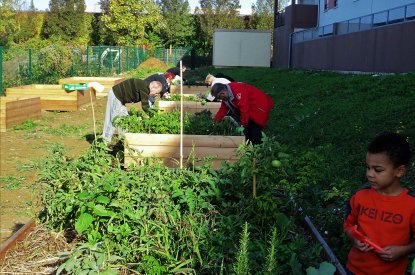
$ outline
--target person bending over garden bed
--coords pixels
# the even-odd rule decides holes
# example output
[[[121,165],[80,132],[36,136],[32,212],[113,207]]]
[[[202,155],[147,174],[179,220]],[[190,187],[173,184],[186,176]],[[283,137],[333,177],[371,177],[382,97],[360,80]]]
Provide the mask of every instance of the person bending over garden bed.
[[[240,82],[232,82],[228,84],[222,84],[218,83],[213,85],[211,89],[211,95],[216,98],[222,101],[220,108],[214,118],[216,122],[221,120],[228,115],[241,124],[241,129],[245,135],[246,139],[255,144],[262,144],[262,129],[265,127],[269,117],[269,113],[274,105],[272,98],[257,88],[248,84]]]
[[[353,239],[354,244],[348,256],[347,268],[350,274],[358,275],[363,274],[404,275],[406,270],[408,261],[408,254],[415,252],[415,193],[402,186],[401,181],[409,166],[411,155],[410,147],[407,141],[396,133],[384,132],[375,137],[368,147],[366,157],[366,176],[371,186],[360,190],[352,196],[346,209],[346,219],[343,226],[345,232]]]
[[[162,83],[155,81],[148,82],[140,79],[132,78],[123,81],[112,87],[108,94],[104,120],[103,133],[102,135],[106,142],[110,143],[115,130],[112,121],[116,116],[120,117],[129,115],[126,105],[128,103],[134,103],[141,102],[143,110],[147,112],[152,105],[150,99],[150,98],[158,94],[162,91]],[[118,134],[122,134],[122,129],[118,127]]]

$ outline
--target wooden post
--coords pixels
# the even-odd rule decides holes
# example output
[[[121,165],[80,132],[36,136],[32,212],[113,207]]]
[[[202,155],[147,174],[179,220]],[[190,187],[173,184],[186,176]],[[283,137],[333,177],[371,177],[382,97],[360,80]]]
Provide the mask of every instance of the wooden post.
[[[255,200],[256,196],[256,171],[255,172],[256,168],[256,158],[253,158],[253,197]]]
[[[180,93],[181,97],[180,98],[180,169],[184,168],[183,167],[183,90],[182,71],[182,61],[180,61],[180,75],[181,79],[180,84]]]
[[[89,90],[90,100],[91,106],[92,108],[93,122],[94,135],[95,141],[97,140],[96,127],[96,122],[94,108],[92,97],[92,92],[96,92],[95,91],[91,86],[88,90]]]

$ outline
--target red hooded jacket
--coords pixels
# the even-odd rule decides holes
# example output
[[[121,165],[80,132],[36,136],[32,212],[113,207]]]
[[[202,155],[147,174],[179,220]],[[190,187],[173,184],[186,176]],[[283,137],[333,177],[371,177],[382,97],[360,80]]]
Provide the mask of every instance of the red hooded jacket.
[[[264,128],[269,117],[269,111],[274,107],[274,103],[271,97],[267,95],[262,91],[255,87],[245,83],[239,82],[232,82],[227,85],[231,88],[234,98],[232,103],[240,112],[240,121],[241,125],[245,127],[248,125],[248,121],[251,120]],[[227,113],[229,109],[227,105],[223,101],[220,108],[214,118],[214,121],[218,121],[222,119]]]

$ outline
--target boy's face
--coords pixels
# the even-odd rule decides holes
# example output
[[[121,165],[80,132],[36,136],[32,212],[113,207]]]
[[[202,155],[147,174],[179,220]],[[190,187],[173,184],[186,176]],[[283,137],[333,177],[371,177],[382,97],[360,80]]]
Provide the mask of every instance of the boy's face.
[[[366,174],[367,178],[371,185],[371,187],[379,193],[385,195],[398,195],[401,191],[400,179],[404,174],[407,168],[403,165],[395,168],[389,157],[386,153],[367,153],[366,158]]]

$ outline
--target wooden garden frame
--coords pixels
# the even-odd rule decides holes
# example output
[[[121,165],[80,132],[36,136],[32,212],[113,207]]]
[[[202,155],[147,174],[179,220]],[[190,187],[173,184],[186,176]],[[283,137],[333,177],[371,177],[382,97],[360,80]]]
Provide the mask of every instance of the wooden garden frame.
[[[39,120],[41,117],[41,102],[39,97],[29,98],[18,98],[0,97],[0,132],[6,132],[8,128],[23,122],[28,119],[35,120]]]
[[[76,91],[65,91],[62,87],[62,85],[53,85],[33,84],[23,86],[7,88],[6,90],[6,94],[8,98],[27,98],[40,97],[41,107],[42,110],[69,111],[77,111],[83,106],[91,103],[91,96],[93,101],[97,100],[96,99],[96,93],[94,92],[80,90]]]
[[[216,114],[220,107],[221,103],[219,102],[207,102],[203,105],[201,102],[191,101],[184,101],[183,104],[183,111],[186,113],[195,113],[200,112],[204,110],[208,110],[209,111],[214,115]],[[158,101],[158,109],[162,111],[169,112],[173,111],[174,110],[180,110],[180,101]]]
[[[180,134],[153,134],[131,133],[126,133],[124,142],[124,165],[127,167],[132,164],[140,164],[144,158],[153,157],[157,157],[162,159],[166,166],[171,167],[179,167],[180,151]],[[216,169],[220,167],[223,161],[235,162],[239,157],[236,151],[240,144],[245,142],[245,136],[224,136],[202,135],[183,135],[183,156],[186,160],[191,155],[197,158],[201,158],[210,156],[213,158],[212,162],[212,166]]]

